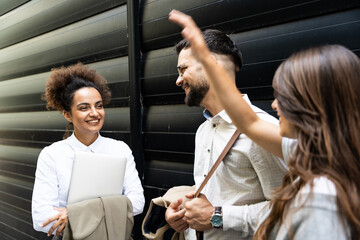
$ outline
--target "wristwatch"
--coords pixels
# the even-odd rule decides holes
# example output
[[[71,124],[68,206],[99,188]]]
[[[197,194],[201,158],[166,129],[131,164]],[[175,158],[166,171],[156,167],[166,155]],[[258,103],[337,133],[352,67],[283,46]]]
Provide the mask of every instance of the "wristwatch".
[[[215,207],[215,210],[210,219],[211,223],[214,229],[215,228],[221,228],[223,225],[222,208],[223,207]]]

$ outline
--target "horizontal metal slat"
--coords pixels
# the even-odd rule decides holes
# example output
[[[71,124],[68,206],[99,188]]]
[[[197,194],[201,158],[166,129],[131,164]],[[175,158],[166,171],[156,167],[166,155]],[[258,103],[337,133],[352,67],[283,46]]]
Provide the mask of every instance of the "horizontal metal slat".
[[[41,0],[36,1],[31,1],[22,7],[11,12],[1,19],[0,30],[1,34],[0,43],[0,49],[31,38],[64,26],[112,8],[124,4],[126,0],[105,0],[101,1],[95,0],[79,1],[59,0],[55,1]],[[0,4],[0,14],[3,9],[1,5],[5,1],[2,0]],[[25,1],[19,1],[9,0],[15,3],[16,2],[27,2]]]
[[[56,130],[64,130],[67,122],[61,113],[56,111],[43,111],[41,112],[31,112],[9,113],[4,113],[0,114],[0,130],[41,130],[45,131]],[[106,113],[104,126],[102,130],[105,131],[110,130],[114,131],[115,128],[118,131],[129,131],[130,120],[129,119],[129,108],[106,108],[105,111]]]
[[[3,0],[1,1],[0,2],[0,16],[16,8],[17,7],[18,7],[25,3],[31,1],[29,0]],[[0,31],[1,33],[1,29]],[[0,47],[1,49],[1,45]]]
[[[45,84],[51,73],[47,72],[9,80],[0,82],[0,112],[9,112],[28,111],[45,110],[46,102],[41,100],[41,96],[45,89]],[[129,85],[128,68],[127,57],[118,58],[89,64],[89,67],[94,69],[108,81],[110,89],[112,92],[112,99],[111,106],[128,106],[129,102],[128,95],[129,97]]]
[[[238,89],[239,87],[243,93],[248,93],[251,99],[269,99],[273,98],[272,79],[277,67],[293,52],[301,49],[322,44],[340,44],[346,46],[360,56],[360,9],[354,9],[352,10],[325,15],[304,20],[291,22],[270,27],[234,34],[231,37],[237,44],[243,54],[244,66],[236,76]],[[155,104],[161,104],[161,100],[165,104],[183,103],[183,93],[182,89],[176,86],[175,82],[178,75],[176,69],[177,56],[171,47],[148,52],[146,56],[146,62],[144,68],[143,82],[146,105]],[[162,88],[157,86],[165,86]]]
[[[149,1],[144,4],[142,11],[144,13],[142,27],[142,33],[143,39],[142,46],[145,51],[156,49],[168,46],[180,39],[180,30],[176,25],[168,21],[169,9],[175,9],[180,10],[192,16],[198,25],[203,28],[214,28],[223,30],[229,33],[239,32],[279,24],[286,22],[293,21],[327,13],[339,11],[360,6],[359,1],[353,0],[338,1],[334,0],[323,0],[317,1],[311,0],[281,1],[274,1],[270,3],[265,0],[243,0],[245,1],[231,0],[226,1],[208,0],[199,1],[185,0],[177,2],[169,0],[161,1]]]
[[[122,6],[73,24],[8,47],[0,50],[0,67],[2,70],[0,73],[0,80],[5,80],[48,71],[53,67],[75,63],[79,61],[91,62],[123,56],[127,54],[127,47],[128,41],[127,37],[126,8]]]
[[[146,162],[144,177],[145,180],[144,185],[155,187],[164,188],[169,188],[174,186],[183,185],[190,185],[190,186],[194,184],[193,177],[193,165],[184,163],[173,163],[157,161],[153,160],[155,161]],[[171,181],[168,180],[171,179]]]

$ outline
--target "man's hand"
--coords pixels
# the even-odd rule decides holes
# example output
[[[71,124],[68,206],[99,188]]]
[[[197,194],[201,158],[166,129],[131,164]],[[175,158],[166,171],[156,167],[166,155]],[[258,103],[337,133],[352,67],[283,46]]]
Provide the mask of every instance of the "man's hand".
[[[54,207],[55,210],[59,211],[59,214],[56,215],[50,218],[46,221],[43,223],[42,227],[44,227],[50,223],[56,220],[57,220],[52,226],[49,231],[47,235],[48,236],[49,236],[53,233],[56,228],[58,228],[56,232],[56,236],[58,236],[61,234],[62,234],[68,220],[67,209],[65,208],[58,208]]]
[[[201,194],[200,195],[200,196],[189,201],[185,204],[185,210],[186,208],[185,217],[190,227],[190,228],[194,229],[198,231],[202,231],[210,229],[212,229],[212,225],[210,221],[210,219],[215,209],[212,205],[208,200],[205,195]],[[186,197],[191,197],[190,195],[186,195]]]
[[[178,200],[171,203],[167,209],[165,213],[165,218],[169,225],[177,232],[184,232],[189,226],[186,220],[185,215],[185,207],[184,209],[180,209],[180,207],[182,203],[182,198],[179,198]]]

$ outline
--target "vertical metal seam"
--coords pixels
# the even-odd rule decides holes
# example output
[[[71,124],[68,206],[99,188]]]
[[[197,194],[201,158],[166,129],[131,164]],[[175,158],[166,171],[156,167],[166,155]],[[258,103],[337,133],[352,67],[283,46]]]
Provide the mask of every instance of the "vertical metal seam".
[[[141,96],[140,69],[140,50],[139,27],[139,0],[127,0],[127,14],[128,36],[128,60],[129,74],[130,114],[130,146],[133,152],[138,172],[141,180],[143,181],[144,170],[143,164],[144,166],[142,151],[142,118],[143,116]]]

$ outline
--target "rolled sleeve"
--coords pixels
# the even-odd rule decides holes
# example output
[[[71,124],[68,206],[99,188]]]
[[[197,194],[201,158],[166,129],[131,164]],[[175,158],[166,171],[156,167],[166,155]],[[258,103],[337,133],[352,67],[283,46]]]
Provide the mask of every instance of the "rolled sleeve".
[[[237,231],[241,233],[241,237],[245,238],[253,235],[257,227],[259,220],[265,214],[269,211],[268,201],[264,201],[259,203],[247,205],[239,206],[222,206],[223,214],[223,230],[225,231],[232,230]]]

